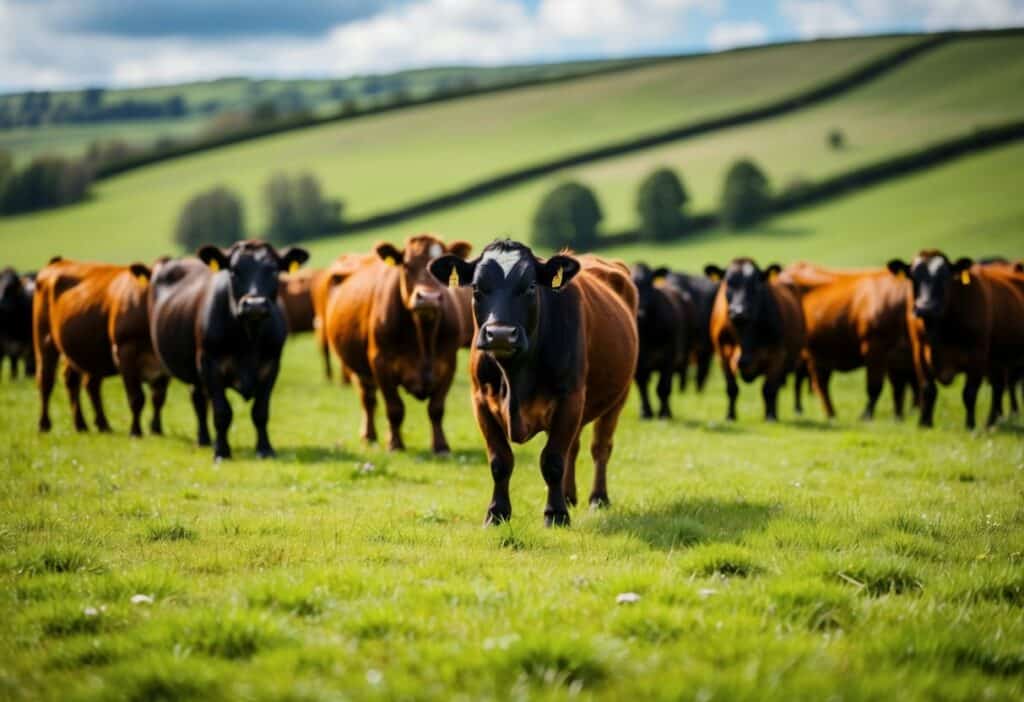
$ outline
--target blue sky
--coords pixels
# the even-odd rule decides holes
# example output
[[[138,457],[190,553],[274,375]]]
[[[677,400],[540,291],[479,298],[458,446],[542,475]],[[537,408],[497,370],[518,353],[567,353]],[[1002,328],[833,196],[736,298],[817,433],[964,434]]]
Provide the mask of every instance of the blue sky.
[[[721,50],[737,46],[786,40],[890,32],[1024,25],[1024,0],[593,0],[0,0],[0,90],[107,85],[130,86],[214,78],[227,75],[270,77],[339,76],[435,65],[519,63],[589,57]]]

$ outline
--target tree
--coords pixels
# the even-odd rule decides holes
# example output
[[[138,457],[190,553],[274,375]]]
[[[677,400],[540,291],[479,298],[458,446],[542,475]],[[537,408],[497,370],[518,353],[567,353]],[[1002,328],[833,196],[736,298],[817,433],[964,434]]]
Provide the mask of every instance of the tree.
[[[592,190],[586,186],[575,182],[568,182],[558,186],[548,193],[542,201],[534,217],[532,239],[534,245],[556,250],[563,248],[571,248],[581,251],[593,249],[598,240],[597,227],[603,217],[599,204]]]
[[[679,237],[685,230],[685,220],[683,208],[689,199],[682,183],[674,171],[667,168],[660,168],[651,173],[640,185],[636,205],[641,220],[640,233],[643,239],[654,241],[664,241]]]
[[[186,204],[179,217],[175,234],[175,241],[187,250],[194,250],[205,244],[227,246],[238,240],[245,238],[243,206],[239,197],[224,186],[218,186],[192,197]]]
[[[92,171],[88,163],[83,160],[71,160],[58,157],[44,156],[36,158],[20,171],[8,166],[6,175],[0,174],[0,214],[10,214],[57,207],[79,201],[86,196],[93,179]]]
[[[340,200],[325,199],[318,180],[310,173],[303,173],[293,177],[279,172],[271,176],[264,186],[264,198],[269,226],[266,239],[280,245],[320,236],[340,226],[342,205]]]
[[[845,146],[845,135],[840,129],[834,128],[829,133],[827,139],[829,147],[833,150],[842,150]]]
[[[751,226],[768,212],[770,205],[770,188],[768,179],[758,166],[749,160],[743,159],[734,163],[726,174],[720,207],[720,216],[724,224],[731,229],[741,229]]]

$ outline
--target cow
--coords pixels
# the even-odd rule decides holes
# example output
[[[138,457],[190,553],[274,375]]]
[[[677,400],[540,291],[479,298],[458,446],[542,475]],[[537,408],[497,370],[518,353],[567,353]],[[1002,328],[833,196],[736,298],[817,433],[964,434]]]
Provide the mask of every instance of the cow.
[[[675,373],[680,371],[685,374],[689,355],[690,328],[694,317],[693,305],[689,298],[676,288],[663,283],[669,272],[667,268],[650,269],[645,263],[637,263],[631,270],[631,278],[637,289],[638,299],[637,323],[639,342],[639,352],[635,375],[641,401],[641,419],[649,419],[654,417],[649,397],[648,386],[652,373],[659,372],[659,379],[656,389],[660,404],[658,416],[662,418],[672,418],[669,400]]]
[[[192,405],[197,419],[199,446],[211,445],[207,421],[208,404],[212,404],[215,431],[214,458],[217,462],[232,456],[228,435],[233,413],[225,392],[231,387],[252,404],[251,418],[257,432],[256,453],[261,459],[275,456],[267,430],[271,394],[279,371],[281,353],[287,334],[286,322],[277,301],[279,289],[279,273],[306,262],[309,253],[296,246],[277,251],[271,244],[256,240],[246,240],[225,248],[209,245],[201,247],[195,256],[163,262],[155,268],[149,295],[150,329],[155,351],[172,376],[191,386]]]
[[[487,448],[494,487],[484,524],[493,524],[509,520],[512,510],[508,487],[515,460],[509,442],[522,443],[544,430],[548,440],[540,455],[540,468],[548,489],[544,517],[546,526],[570,524],[568,506],[577,504],[575,469],[582,427],[594,422],[591,452],[596,468],[589,503],[597,508],[609,504],[606,476],[614,432],[635,372],[639,346],[636,324],[637,293],[625,264],[564,252],[546,259],[538,258],[526,245],[503,239],[489,244],[478,258],[470,262],[450,254],[432,262],[429,269],[438,280],[472,288],[475,327],[470,369],[474,413]]]
[[[327,268],[314,278],[311,287],[311,294],[314,317],[313,324],[317,343],[322,355],[325,378],[329,381],[333,378],[331,359],[332,351],[326,332],[326,310],[329,297],[333,290],[367,262],[372,262],[378,258],[375,254],[342,254]],[[342,364],[339,375],[343,384],[350,384],[350,375]]]
[[[796,293],[777,278],[782,268],[776,263],[763,270],[751,258],[735,258],[724,270],[712,264],[705,267],[705,274],[722,280],[712,313],[710,333],[725,376],[729,401],[727,420],[736,420],[736,401],[739,391],[736,374],[749,383],[759,376],[765,376],[762,390],[766,421],[777,420],[777,395],[788,374],[797,369],[805,342],[805,328],[802,310]]]
[[[916,378],[906,325],[905,304],[908,282],[895,279],[886,269],[832,269],[802,262],[786,266],[779,279],[790,283],[799,294],[806,326],[806,371],[829,419],[836,417],[829,390],[829,379],[833,371],[845,372],[864,366],[867,370],[867,403],[861,415],[862,420],[871,420],[887,375],[893,390],[894,413],[902,419],[906,387],[910,386],[916,397]],[[801,392],[798,378],[796,392]]]
[[[932,427],[938,384],[949,385],[959,373],[967,374],[962,396],[965,412],[965,423],[968,430],[975,427],[975,407],[978,390],[984,378],[988,378],[993,390],[992,406],[986,424],[991,427],[1000,417],[1003,392],[1008,382],[1012,382],[1024,363],[1024,277],[1007,267],[976,264],[969,258],[952,260],[939,250],[929,249],[920,252],[910,263],[897,259],[888,261],[888,269],[894,276],[910,278],[905,310],[916,370],[922,389],[922,404],[919,421],[921,427]]]
[[[32,302],[35,286],[35,273],[19,275],[13,268],[5,268],[0,273],[0,376],[2,376],[3,358],[10,358],[12,380],[18,377],[19,363],[23,363],[26,376],[35,376],[35,360],[32,341]]]
[[[397,451],[405,449],[401,433],[405,410],[398,388],[403,388],[419,401],[427,400],[427,411],[432,427],[432,451],[442,456],[451,452],[442,425],[446,398],[454,376],[457,351],[464,332],[454,294],[430,275],[427,268],[430,261],[445,254],[463,258],[471,251],[471,245],[461,240],[447,244],[433,235],[424,234],[408,238],[401,249],[389,243],[377,243],[372,255],[348,260],[348,267],[334,272],[336,279],[328,294],[325,315],[325,336],[346,369],[355,377],[364,413],[361,435],[368,444],[377,441],[375,415],[377,390],[383,395],[389,427],[389,450]]]
[[[50,432],[49,403],[60,358],[65,358],[64,381],[69,395],[74,425],[77,431],[87,431],[87,426],[80,403],[80,392],[83,381],[95,412],[95,427],[102,432],[112,431],[102,404],[100,389],[103,378],[121,373],[132,417],[130,435],[142,436],[141,415],[145,405],[143,382],[150,386],[153,413],[149,428],[152,434],[162,434],[161,412],[165,401],[169,379],[155,354],[150,340],[146,299],[151,273],[149,266],[137,262],[127,266],[69,261],[56,257],[37,274],[32,326],[41,406],[38,427],[41,432]]]
[[[720,278],[716,278],[682,272],[670,272],[666,278],[667,283],[681,292],[690,299],[693,312],[690,328],[690,347],[695,367],[695,378],[697,391],[702,392],[706,382],[714,355],[714,348],[710,335],[710,323],[712,311],[720,283]],[[679,372],[679,387],[681,391],[686,390],[688,367],[684,365]]]
[[[289,334],[293,334],[314,331],[314,320],[315,316],[312,295],[312,289],[318,277],[322,276],[323,271],[312,269],[301,269],[281,274],[279,299],[284,311]]]

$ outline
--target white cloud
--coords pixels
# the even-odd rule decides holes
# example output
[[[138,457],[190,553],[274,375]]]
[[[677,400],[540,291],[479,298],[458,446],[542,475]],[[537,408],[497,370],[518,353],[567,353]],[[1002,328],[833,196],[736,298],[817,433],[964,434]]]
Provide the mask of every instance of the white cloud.
[[[754,21],[745,22],[718,22],[711,29],[708,36],[708,46],[713,50],[718,51],[736,47],[753,45],[762,43],[768,38],[768,30],[762,23]]]
[[[855,14],[844,4],[835,0],[783,0],[780,5],[780,12],[793,26],[798,36],[806,39],[830,36],[839,36],[857,33],[864,28],[865,22],[863,18]]]
[[[1024,24],[1024,3],[1020,0],[915,0],[913,4],[923,13],[923,25],[928,30],[951,29],[984,28],[1001,27]]]

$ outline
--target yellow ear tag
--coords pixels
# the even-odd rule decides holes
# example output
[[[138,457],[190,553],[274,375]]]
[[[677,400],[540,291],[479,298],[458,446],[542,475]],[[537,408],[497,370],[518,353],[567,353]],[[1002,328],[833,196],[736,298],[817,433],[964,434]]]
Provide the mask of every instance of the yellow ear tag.
[[[209,262],[210,269],[214,272],[219,272],[220,268],[219,262],[215,259],[211,259]]]
[[[300,263],[296,261],[292,261],[289,265],[288,273],[293,274],[300,268]]]
[[[970,284],[971,277],[969,271],[963,270],[960,277],[961,283],[966,286]]]
[[[552,279],[551,284],[552,288],[557,289],[562,286],[563,276],[563,269],[560,265],[556,274]]]
[[[720,277],[718,274],[712,274],[708,276],[707,276],[711,282],[715,283],[719,283]]]
[[[775,282],[779,274],[775,271],[771,271],[769,275],[769,282]]]
[[[458,288],[460,283],[459,276],[457,270],[453,267],[449,278],[448,285],[450,289],[454,289]]]
[[[396,262],[394,258],[390,256],[389,256],[384,259],[385,264],[389,266],[395,266]]]
[[[149,283],[149,278],[146,274],[142,273],[136,276],[137,281],[141,285],[145,285]]]
[[[661,276],[654,278],[653,283],[655,286],[663,284],[665,280],[665,276]]]

